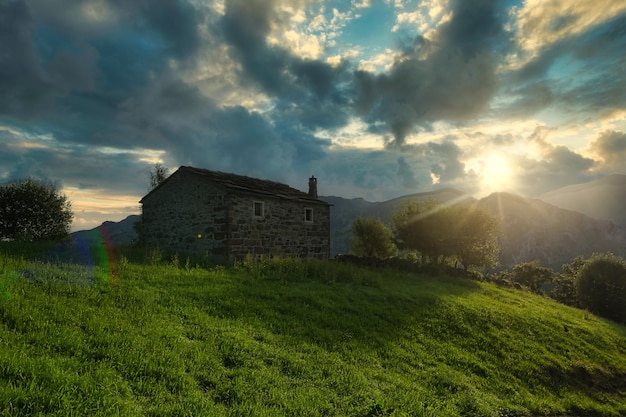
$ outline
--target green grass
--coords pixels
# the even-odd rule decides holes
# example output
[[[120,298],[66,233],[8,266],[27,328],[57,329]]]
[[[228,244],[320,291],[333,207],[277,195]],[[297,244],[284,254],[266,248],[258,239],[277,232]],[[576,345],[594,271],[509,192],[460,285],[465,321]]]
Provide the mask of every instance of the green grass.
[[[208,269],[193,267],[186,261],[163,260],[159,266],[118,260],[112,276],[109,268],[44,263],[13,253],[0,253],[0,416],[386,416],[451,416],[626,415],[626,328],[531,294],[458,278],[432,277],[384,270],[372,271],[337,263],[277,260]]]

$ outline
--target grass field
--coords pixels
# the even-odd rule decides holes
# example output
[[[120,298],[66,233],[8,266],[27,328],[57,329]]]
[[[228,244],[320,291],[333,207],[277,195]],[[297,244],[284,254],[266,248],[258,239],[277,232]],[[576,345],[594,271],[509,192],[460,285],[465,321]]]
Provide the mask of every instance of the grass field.
[[[499,416],[626,415],[626,327],[524,292],[458,278],[434,277],[383,270],[372,271],[338,263],[271,260],[232,267],[199,268],[179,258],[163,259],[157,255],[137,263],[120,256],[115,263],[87,266],[42,262],[6,249],[0,253],[0,416]]]

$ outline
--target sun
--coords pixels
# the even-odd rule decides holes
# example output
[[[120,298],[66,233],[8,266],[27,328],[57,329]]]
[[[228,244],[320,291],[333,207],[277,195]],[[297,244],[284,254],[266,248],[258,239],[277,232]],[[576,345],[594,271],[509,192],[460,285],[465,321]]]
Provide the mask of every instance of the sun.
[[[511,191],[513,184],[513,173],[512,161],[505,153],[499,152],[492,152],[485,155],[480,162],[480,184],[483,192],[490,193],[504,191]]]

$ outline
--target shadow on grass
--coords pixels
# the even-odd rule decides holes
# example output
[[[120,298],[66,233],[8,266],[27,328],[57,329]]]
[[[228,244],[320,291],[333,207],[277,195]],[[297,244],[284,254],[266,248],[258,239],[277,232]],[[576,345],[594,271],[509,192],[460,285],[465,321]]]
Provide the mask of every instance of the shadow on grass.
[[[201,310],[233,320],[251,323],[262,332],[269,330],[274,335],[286,338],[297,344],[318,345],[328,350],[361,349],[382,349],[390,342],[406,338],[411,329],[441,303],[442,298],[452,296],[463,296],[479,288],[479,284],[473,281],[456,277],[424,275],[397,271],[392,269],[370,269],[329,261],[301,261],[276,259],[253,265],[238,265],[227,271],[233,277],[219,285],[206,286],[204,291],[194,283],[181,281],[175,285],[180,300],[186,300]],[[179,298],[172,292],[171,297]]]

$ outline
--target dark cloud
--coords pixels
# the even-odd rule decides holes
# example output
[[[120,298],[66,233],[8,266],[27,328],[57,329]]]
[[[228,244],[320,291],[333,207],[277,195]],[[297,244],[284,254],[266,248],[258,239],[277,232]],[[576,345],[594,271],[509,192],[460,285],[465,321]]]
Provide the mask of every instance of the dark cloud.
[[[465,121],[480,114],[485,110],[496,88],[495,68],[501,58],[499,51],[508,41],[503,25],[506,17],[502,11],[500,2],[494,1],[467,2],[455,1],[452,5],[452,18],[440,28],[432,42],[417,36],[413,49],[407,50],[388,74],[376,75],[362,71],[356,72],[357,99],[356,108],[365,119],[371,123],[381,121],[385,122],[395,137],[390,145],[403,145],[406,135],[417,125],[422,127],[439,120]]]
[[[192,165],[272,179],[306,187],[306,178],[313,174],[320,178],[320,193],[381,200],[433,188],[432,175],[444,186],[468,187],[477,184],[477,174],[467,168],[486,148],[516,146],[517,134],[495,136],[478,132],[412,146],[405,142],[407,134],[442,128],[438,121],[457,126],[483,116],[524,118],[539,110],[550,110],[565,105],[574,115],[593,108],[597,114],[625,108],[626,78],[614,69],[626,67],[624,15],[539,51],[537,57],[519,71],[502,72],[500,65],[511,47],[505,24],[510,16],[502,10],[511,2],[484,0],[472,1],[452,0],[448,5],[451,17],[426,37],[414,33],[398,48],[399,58],[386,73],[354,72],[356,62],[343,61],[339,66],[297,56],[286,47],[268,42],[268,35],[292,25],[284,0],[225,0],[223,11],[206,2],[166,0],[157,5],[151,0],[104,0],[93,3],[70,0],[0,0],[0,179],[32,175],[63,179],[64,184],[141,196],[145,192],[151,160],[160,155],[166,166]],[[519,157],[525,190],[531,193],[584,178],[592,170],[622,168],[624,133],[604,132],[590,147],[604,166],[547,140],[547,131],[538,130],[530,142],[541,151],[541,160]],[[343,149],[318,136],[342,135],[353,140],[353,126],[338,132],[357,116],[388,144],[384,150]],[[389,2],[374,2],[372,13],[379,6],[391,11]],[[571,70],[563,80],[556,75],[563,68]],[[359,20],[353,15],[354,20],[344,22],[346,31]],[[350,2],[344,2],[336,6],[344,12]],[[570,24],[562,18],[554,27]],[[307,9],[307,18],[320,9]]]
[[[541,153],[541,159],[534,159],[525,155],[512,155],[513,163],[517,170],[516,174],[519,180],[520,191],[529,195],[537,195],[553,189],[589,180],[593,177],[591,170],[595,165],[595,160],[583,156],[562,145],[554,146],[548,142],[547,135],[551,129],[543,128],[537,128],[529,137],[528,142],[538,147]]]
[[[32,36],[34,22],[29,8],[24,1],[1,1],[0,6],[0,98],[0,116],[5,115],[21,117],[31,117],[42,111],[46,110],[51,106],[56,92],[54,86],[48,79],[42,67]]]
[[[128,24],[136,31],[146,36],[155,36],[154,40],[159,43],[164,53],[168,56],[186,60],[195,56],[201,42],[200,25],[203,21],[204,15],[202,9],[196,8],[193,2],[178,0],[167,0],[159,2],[158,6],[148,0],[108,0],[108,2],[122,18],[123,22]]]
[[[626,47],[626,13],[622,13],[603,23],[592,27],[575,36],[562,38],[537,53],[534,58],[521,68],[506,75],[503,82],[503,93],[517,98],[511,105],[501,109],[498,114],[502,117],[523,117],[557,104],[560,108],[575,114],[586,113],[602,116],[626,105],[626,74],[622,71],[617,71],[613,69],[626,67],[626,56],[623,52]]]
[[[231,47],[231,55],[242,64],[241,81],[258,87],[264,92],[277,100],[277,112],[311,129],[322,128],[336,128],[346,124],[349,116],[348,106],[350,89],[345,90],[341,88],[342,84],[351,82],[345,65],[335,68],[324,62],[296,57],[281,47],[267,44],[266,39],[272,23],[280,24],[280,17],[275,13],[273,1],[259,0],[227,0],[225,14],[221,21],[222,36]]]
[[[600,133],[596,139],[590,144],[590,150],[602,160],[602,169],[611,172],[626,172],[626,167],[624,163],[626,160],[626,133],[619,131],[607,130]]]
[[[402,185],[407,188],[415,188],[418,186],[418,182],[415,177],[415,174],[410,166],[406,161],[405,157],[398,157],[398,168],[397,175],[400,180]]]
[[[81,14],[80,7],[87,4],[61,0],[54,8],[48,1],[5,1],[0,3],[0,115],[6,124],[12,117],[29,118],[30,122],[26,129],[32,131],[47,128],[59,141],[110,145],[110,131],[115,126],[118,106],[134,94],[136,90],[150,84],[155,76],[167,72],[170,58],[184,59],[192,56],[199,45],[199,22],[202,17],[188,2],[167,1],[155,8],[147,1],[125,2],[109,1],[115,20],[107,26],[96,30],[91,29]]]
[[[431,164],[431,172],[438,177],[441,182],[449,182],[465,177],[465,164],[460,161],[463,152],[460,147],[451,141],[445,141],[442,143],[429,143],[421,148],[424,153],[433,161]]]
[[[506,117],[521,119],[531,116],[543,110],[552,104],[554,100],[554,95],[548,82],[544,81],[537,81],[537,82],[517,87],[509,91],[508,95],[512,98],[512,102],[506,106]],[[503,111],[499,113],[504,116]]]
[[[0,182],[8,181],[30,177],[60,181],[62,185],[75,185],[79,184],[84,188],[98,189],[102,193],[136,195],[141,195],[147,190],[149,182],[149,164],[138,159],[136,154],[121,152],[109,153],[88,147],[65,147],[53,148],[42,146],[21,146],[30,139],[4,131],[0,131],[0,155],[7,155],[12,161],[5,161],[0,156],[0,164],[4,165],[9,162],[11,169],[4,173],[0,173]]]
[[[281,181],[291,171],[306,168],[311,161],[324,156],[329,141],[318,139],[308,129],[298,128],[297,124],[271,120],[260,114],[240,106],[221,107],[205,96],[195,87],[178,80],[164,80],[160,83],[155,83],[121,105],[121,111],[118,118],[119,126],[115,136],[120,141],[131,136],[133,146],[167,151],[168,159],[174,164],[189,164],[257,176],[270,176]]]

